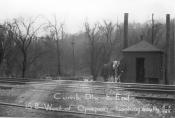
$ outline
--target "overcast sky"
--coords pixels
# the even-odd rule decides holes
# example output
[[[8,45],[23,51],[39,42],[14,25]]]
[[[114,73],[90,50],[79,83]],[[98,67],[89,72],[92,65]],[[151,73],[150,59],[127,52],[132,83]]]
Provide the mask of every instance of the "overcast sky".
[[[151,14],[153,13],[155,14],[155,18],[158,19],[164,20],[165,18],[165,14],[170,13],[172,18],[173,17],[175,16],[175,0],[0,0],[0,22],[3,22],[3,20],[21,16],[28,17],[33,16],[42,15],[49,18],[53,17],[53,14],[57,16],[59,22],[65,22],[67,32],[69,32],[73,33],[83,29],[82,26],[85,21],[87,21],[91,23],[92,24],[98,21],[107,20],[114,21],[112,22],[117,22],[117,18],[119,22],[123,22],[123,13],[128,11],[129,15],[129,22],[143,22],[147,21],[151,19]]]

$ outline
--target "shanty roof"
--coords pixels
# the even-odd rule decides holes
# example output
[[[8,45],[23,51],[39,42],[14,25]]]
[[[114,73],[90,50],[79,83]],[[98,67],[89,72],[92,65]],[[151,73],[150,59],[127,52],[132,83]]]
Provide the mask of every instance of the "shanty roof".
[[[138,43],[134,45],[129,47],[122,50],[124,52],[164,52],[160,49],[159,49],[153,45],[144,40],[143,40]]]

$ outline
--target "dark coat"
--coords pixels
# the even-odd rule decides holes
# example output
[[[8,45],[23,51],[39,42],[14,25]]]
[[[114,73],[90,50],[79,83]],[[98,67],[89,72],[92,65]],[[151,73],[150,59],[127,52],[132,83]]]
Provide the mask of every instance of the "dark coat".
[[[114,77],[115,79],[115,73],[116,75],[115,70],[113,67],[113,62],[109,62],[109,63],[103,65],[101,72],[101,74],[100,74],[104,79],[104,81],[109,81],[107,80],[111,77]],[[123,64],[120,64],[117,68],[117,75],[121,75],[125,70]]]

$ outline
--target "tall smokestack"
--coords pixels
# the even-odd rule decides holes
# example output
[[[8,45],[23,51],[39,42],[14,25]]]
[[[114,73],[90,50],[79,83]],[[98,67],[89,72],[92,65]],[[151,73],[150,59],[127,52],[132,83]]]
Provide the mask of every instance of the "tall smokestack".
[[[166,65],[165,70],[166,68],[165,72],[165,76],[166,82],[165,80],[166,84],[171,84],[173,79],[173,72],[174,62],[173,57],[174,59],[173,55],[174,57],[173,51],[174,43],[173,45],[173,40],[174,39],[170,38],[170,14],[166,14],[166,48],[165,57]]]
[[[123,49],[128,47],[128,13],[124,13],[124,36],[123,45]]]
[[[173,75],[174,73],[173,78],[173,82],[174,80],[173,84],[175,84],[175,33],[174,35],[175,30],[175,26],[174,22],[175,20],[173,18],[172,27],[172,40],[173,44],[172,42],[173,47],[172,45],[173,55],[172,59],[173,63],[173,67],[172,71],[173,69]]]

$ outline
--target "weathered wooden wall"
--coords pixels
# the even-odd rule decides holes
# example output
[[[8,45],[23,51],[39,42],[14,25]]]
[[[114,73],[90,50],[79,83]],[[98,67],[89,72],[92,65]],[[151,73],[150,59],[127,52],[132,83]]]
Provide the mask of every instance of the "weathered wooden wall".
[[[139,57],[145,58],[144,67],[145,65],[145,82],[143,83],[148,83],[148,78],[159,78],[159,83],[163,84],[164,82],[162,68],[162,61],[163,63],[162,53],[154,52],[143,52],[145,53],[141,52],[142,53],[138,52],[136,52],[138,53],[124,53],[124,62],[127,66],[127,71],[125,72],[124,73],[122,77],[123,82],[127,82],[128,83],[130,82],[135,83],[136,81],[136,58]]]

